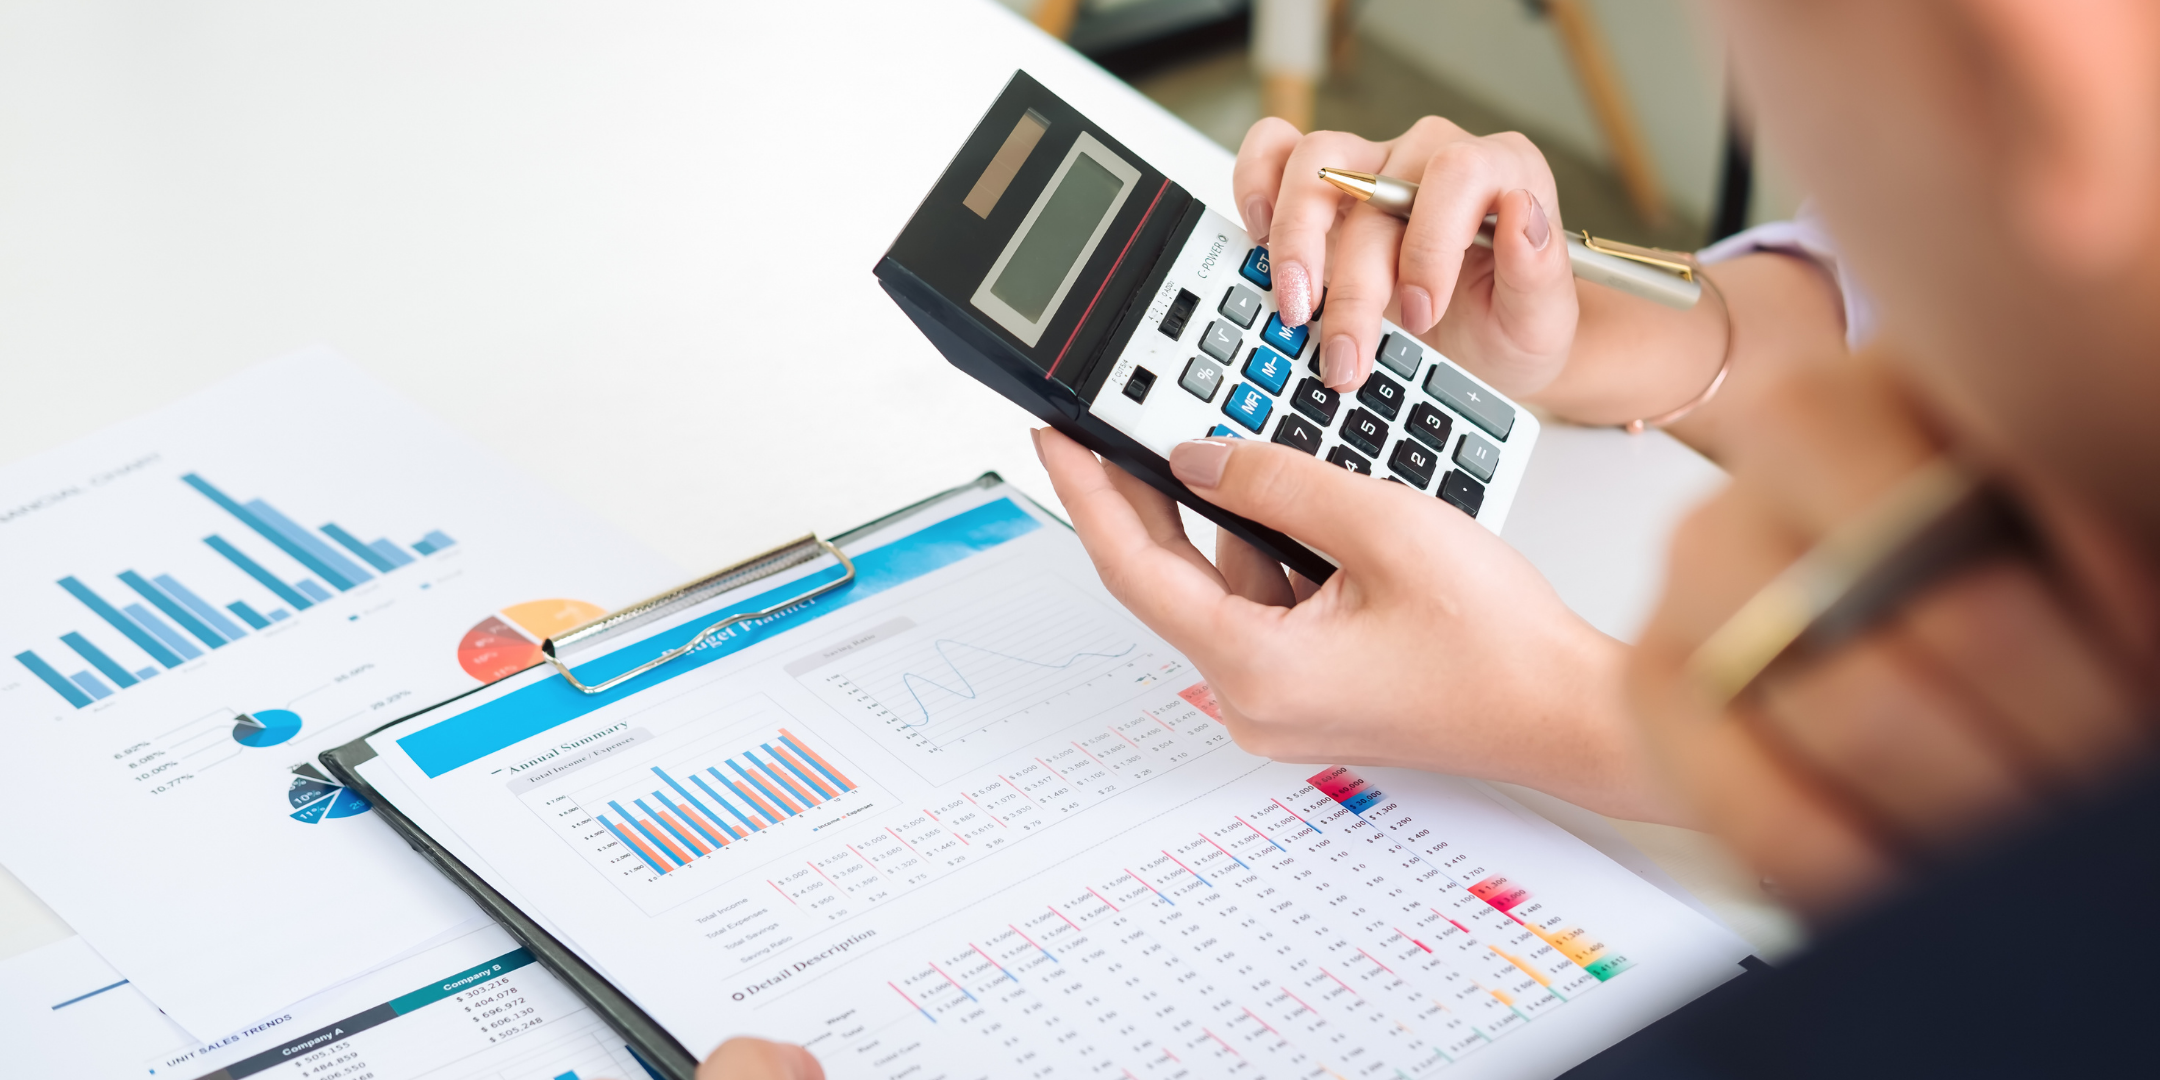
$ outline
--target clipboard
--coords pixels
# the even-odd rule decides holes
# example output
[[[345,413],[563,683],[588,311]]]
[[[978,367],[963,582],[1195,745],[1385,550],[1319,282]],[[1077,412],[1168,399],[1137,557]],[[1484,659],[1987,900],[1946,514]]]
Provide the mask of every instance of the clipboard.
[[[811,534],[722,568],[565,632],[542,643],[542,660],[582,693],[596,694],[677,659],[732,625],[775,616],[853,583],[856,569],[845,550],[846,545],[954,498],[1004,484],[997,472],[986,472],[972,482],[939,493],[826,540]],[[488,689],[484,686],[386,722],[346,744],[319,754],[319,761],[333,778],[367,798],[386,823],[502,926],[626,1040],[628,1050],[659,1080],[693,1080],[700,1058],[592,966],[500,891],[360,775],[358,767],[378,755],[367,738],[385,729],[445,707]],[[830,559],[843,573],[757,611],[734,614],[708,625],[689,641],[640,666],[596,684],[582,683],[564,655],[617,640],[713,597],[822,559]],[[1064,520],[1028,500],[1053,520]]]

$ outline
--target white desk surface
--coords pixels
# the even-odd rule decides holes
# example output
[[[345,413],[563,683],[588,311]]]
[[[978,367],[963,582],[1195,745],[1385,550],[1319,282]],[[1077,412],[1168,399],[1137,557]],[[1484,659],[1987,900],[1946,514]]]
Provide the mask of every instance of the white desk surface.
[[[171,401],[248,365],[312,342],[332,345],[405,394],[686,567],[710,567],[814,529],[831,533],[992,468],[1055,506],[1026,434],[1029,417],[947,365],[874,284],[871,267],[1014,68],[1023,66],[1210,204],[1229,206],[1229,153],[989,0],[870,0],[808,4],[667,0],[601,5],[554,0],[137,3],[9,0],[0,10],[0,457],[6,464]],[[1664,535],[1686,505],[1717,482],[1717,470],[1667,438],[1549,427],[1506,533],[1597,626],[1627,637],[1654,598]],[[1745,935],[1774,953],[1791,931],[1714,851],[1686,833],[1623,829]],[[69,933],[36,901],[0,873],[0,957]]]

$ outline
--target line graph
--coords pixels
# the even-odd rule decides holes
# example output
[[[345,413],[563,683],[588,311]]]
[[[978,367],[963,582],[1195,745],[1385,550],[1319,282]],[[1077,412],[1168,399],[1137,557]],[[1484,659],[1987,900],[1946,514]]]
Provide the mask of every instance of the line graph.
[[[1189,673],[1183,660],[1159,649],[1130,619],[1063,583],[1052,581],[1023,585],[1007,601],[963,614],[932,615],[921,622],[900,618],[859,635],[859,642],[828,663],[793,670],[804,685],[935,783],[1109,709],[1158,682]]]
[[[948,686],[928,676],[911,671],[902,673],[902,682],[909,691],[920,719],[908,722],[910,726],[927,726],[931,720],[931,706],[922,695],[925,688],[941,692],[946,695],[972,701],[978,699],[979,695],[973,683],[954,659],[949,649],[970,651],[1021,665],[1056,671],[1067,670],[1085,658],[1119,659],[1131,654],[1138,645],[1131,645],[1115,653],[1083,651],[1075,653],[1062,662],[1054,663],[1035,661],[978,645],[949,638],[939,638],[933,644],[933,649],[944,662],[958,685]]]

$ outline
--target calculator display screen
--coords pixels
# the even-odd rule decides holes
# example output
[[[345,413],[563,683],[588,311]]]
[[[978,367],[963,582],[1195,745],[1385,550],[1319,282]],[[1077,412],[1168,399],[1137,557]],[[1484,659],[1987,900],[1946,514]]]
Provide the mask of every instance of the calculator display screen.
[[[971,300],[976,307],[1032,347],[1036,343],[1139,178],[1139,170],[1118,157],[1091,136],[1082,134],[1023,220]]]

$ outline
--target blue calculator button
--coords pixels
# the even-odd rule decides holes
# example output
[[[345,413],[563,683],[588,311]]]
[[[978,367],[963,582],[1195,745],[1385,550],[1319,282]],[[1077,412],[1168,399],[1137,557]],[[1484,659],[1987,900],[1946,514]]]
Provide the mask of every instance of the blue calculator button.
[[[1293,362],[1268,348],[1260,347],[1253,349],[1243,369],[1243,374],[1272,395],[1280,395],[1293,368]]]
[[[1262,246],[1256,246],[1249,253],[1240,271],[1243,277],[1263,290],[1271,290],[1271,266],[1267,249]]]
[[[1242,439],[1243,437],[1226,425],[1216,424],[1209,431],[1206,437],[1225,437]]]
[[[1279,313],[1270,314],[1261,335],[1262,341],[1293,360],[1299,356],[1308,338],[1311,327],[1311,323],[1292,329],[1283,326]]]
[[[1255,434],[1261,431],[1271,411],[1272,401],[1253,386],[1240,384],[1232,388],[1223,407],[1225,414]]]

